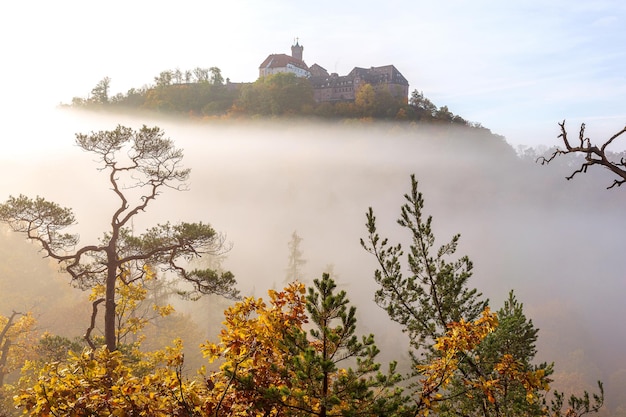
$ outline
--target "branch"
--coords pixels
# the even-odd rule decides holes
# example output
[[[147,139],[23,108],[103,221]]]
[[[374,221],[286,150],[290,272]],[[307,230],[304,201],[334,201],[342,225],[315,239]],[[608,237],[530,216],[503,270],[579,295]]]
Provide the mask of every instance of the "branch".
[[[585,123],[581,124],[577,146],[574,146],[570,143],[565,126],[565,121],[559,123],[561,132],[558,138],[561,138],[565,147],[565,150],[557,148],[548,158],[544,157],[540,157],[536,160],[543,165],[548,164],[554,160],[558,155],[575,154],[585,154],[585,162],[570,175],[565,178],[570,181],[576,175],[580,173],[586,173],[588,168],[594,165],[599,165],[606,168],[612,172],[618,177],[607,189],[610,189],[616,186],[620,186],[626,182],[626,159],[621,158],[619,162],[612,162],[607,156],[607,147],[623,134],[626,133],[626,127],[613,135],[599,147],[592,144],[590,139],[585,136]]]
[[[102,131],[89,134],[76,134],[77,143],[83,150],[95,153],[100,157],[104,165],[101,170],[109,169],[109,181],[114,192],[120,200],[120,206],[112,216],[111,222],[112,228],[121,227],[128,223],[133,216],[145,210],[150,201],[154,200],[157,196],[161,187],[173,188],[180,191],[186,188],[184,182],[188,179],[190,170],[180,167],[183,156],[182,151],[175,148],[171,140],[164,137],[164,133],[157,127],[149,128],[145,125],[140,129],[136,131],[130,128],[119,126],[113,131]],[[141,202],[131,209],[126,196],[119,186],[120,173],[127,173],[135,181],[127,188],[148,189],[145,194],[141,196]],[[120,164],[117,155],[122,148],[130,144],[127,155],[130,162],[126,165]],[[173,185],[176,181],[180,185]]]
[[[4,327],[0,333],[0,341],[4,340],[5,337],[8,331],[9,331],[13,324],[13,321],[17,315],[24,315],[23,313],[19,312],[13,311],[9,318],[8,318],[7,322]]]
[[[105,301],[104,297],[96,300],[92,304],[92,313],[91,318],[90,325],[86,332],[84,336],[85,340],[92,350],[92,351],[96,349],[95,345],[91,339],[91,333],[95,327],[95,323],[97,315],[97,308],[99,304]]]
[[[571,395],[568,401],[568,407],[563,415],[564,401],[564,394],[556,391],[554,393],[555,397],[551,402],[549,413],[547,415],[550,417],[581,417],[584,415],[594,413],[598,413],[604,404],[604,391],[602,382],[598,380],[599,393],[594,393],[590,395],[586,390],[581,397]],[[594,398],[592,402],[590,397]]]

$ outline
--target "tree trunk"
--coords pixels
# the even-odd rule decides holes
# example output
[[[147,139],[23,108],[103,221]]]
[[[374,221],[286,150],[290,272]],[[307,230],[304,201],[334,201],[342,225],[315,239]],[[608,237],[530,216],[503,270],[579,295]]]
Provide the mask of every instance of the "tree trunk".
[[[8,360],[8,356],[11,342],[6,336],[8,332],[13,325],[13,321],[20,313],[13,311],[11,315],[8,319],[4,327],[0,333],[0,342],[3,342],[0,354],[0,387],[3,386],[6,373],[6,367]]]
[[[322,321],[323,343],[323,367],[324,365],[323,374],[322,399],[322,404],[320,410],[319,417],[327,417],[327,408],[326,404],[328,396],[329,386],[329,374],[328,369],[326,369],[328,362],[329,358],[328,347],[328,336],[327,334],[328,322],[325,316]],[[326,298],[326,294],[324,294],[322,300],[322,305],[325,305]],[[322,313],[326,315],[326,312]]]
[[[6,374],[7,374],[6,370],[6,366],[8,361],[8,356],[11,343],[12,342],[8,339],[7,339],[2,347],[0,357],[0,386],[1,388],[4,384],[4,379]]]
[[[104,330],[105,344],[109,351],[115,351],[117,348],[117,343],[115,331],[115,311],[116,307],[115,296],[115,289],[117,273],[117,263],[115,251],[107,251],[107,276],[105,286],[105,305]]]

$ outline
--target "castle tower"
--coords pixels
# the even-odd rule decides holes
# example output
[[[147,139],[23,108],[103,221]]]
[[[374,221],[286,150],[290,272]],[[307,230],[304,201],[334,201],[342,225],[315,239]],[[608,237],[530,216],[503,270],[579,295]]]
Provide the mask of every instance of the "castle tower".
[[[300,46],[298,42],[298,38],[296,38],[296,42],[295,45],[291,46],[292,56],[292,57],[302,61],[303,59],[303,46]]]

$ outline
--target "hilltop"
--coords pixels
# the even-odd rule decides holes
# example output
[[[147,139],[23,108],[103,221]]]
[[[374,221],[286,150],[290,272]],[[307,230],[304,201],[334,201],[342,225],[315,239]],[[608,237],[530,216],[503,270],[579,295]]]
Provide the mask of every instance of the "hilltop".
[[[386,89],[378,89],[366,82],[354,93],[354,99],[334,102],[315,102],[313,83],[305,77],[299,77],[292,73],[277,73],[262,77],[251,83],[233,83],[223,77],[219,68],[211,67],[183,71],[179,69],[162,71],[151,84],[111,96],[110,91],[111,78],[106,77],[99,81],[86,97],[74,97],[68,107],[95,110],[118,111],[136,110],[170,114],[185,115],[192,118],[208,119],[255,118],[304,118],[334,120],[356,119],[445,124],[484,129],[479,123],[470,122],[449,110],[447,106],[438,107],[420,91],[414,90],[409,97],[395,97]]]

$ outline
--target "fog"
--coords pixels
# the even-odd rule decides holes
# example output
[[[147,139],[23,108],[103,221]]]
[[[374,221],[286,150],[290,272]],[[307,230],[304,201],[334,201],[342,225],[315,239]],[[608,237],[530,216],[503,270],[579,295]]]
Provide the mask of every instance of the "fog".
[[[134,127],[158,125],[185,153],[185,166],[192,168],[188,191],[165,190],[133,223],[136,230],[167,221],[205,221],[224,234],[233,246],[223,266],[235,273],[242,294],[264,296],[266,289],[283,285],[287,263],[287,245],[294,230],[302,237],[305,281],[311,282],[331,265],[339,283],[359,309],[361,331],[375,332],[383,352],[398,346],[398,327],[390,325],[386,314],[373,303],[375,260],[359,246],[359,238],[365,237],[365,213],[371,205],[377,217],[380,235],[405,243],[410,236],[395,223],[413,172],[418,180],[440,245],[460,232],[459,256],[467,254],[476,267],[470,283],[491,300],[492,309],[497,310],[512,288],[539,330],[539,360],[555,361],[563,377],[562,386],[593,388],[595,380],[604,379],[610,407],[625,402],[618,387],[626,381],[626,331],[622,298],[626,289],[623,252],[626,195],[623,189],[604,190],[612,182],[608,172],[593,170],[568,182],[563,177],[573,169],[560,162],[547,166],[520,160],[503,138],[448,128],[410,127],[370,124],[325,125],[306,122],[196,122],[54,111],[49,114],[13,120],[4,144],[10,142],[9,151],[0,156],[0,189],[4,199],[10,195],[39,195],[73,209],[79,223],[74,230],[81,234],[81,243],[90,244],[106,230],[112,208],[117,203],[104,173],[97,171],[93,157],[74,146],[74,133],[113,129],[118,124]],[[12,308],[5,299],[0,313],[5,314]]]

